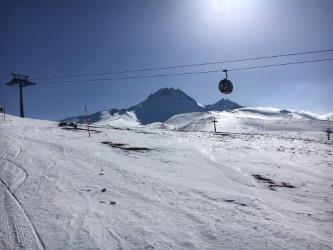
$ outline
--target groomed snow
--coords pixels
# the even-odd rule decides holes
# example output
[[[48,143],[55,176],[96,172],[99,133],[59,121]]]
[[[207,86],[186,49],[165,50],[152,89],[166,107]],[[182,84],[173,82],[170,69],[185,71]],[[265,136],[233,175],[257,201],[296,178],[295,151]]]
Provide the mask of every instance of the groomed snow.
[[[323,129],[332,126],[332,122],[313,120],[282,113],[272,110],[254,109],[241,111],[192,113],[174,116],[166,122],[144,126],[132,123],[134,118],[116,121],[110,126],[107,118],[94,125],[91,138],[85,130],[63,130],[54,122],[7,116],[7,121],[0,120],[0,249],[138,249],[333,249],[333,155],[332,142],[328,142]],[[218,134],[212,134],[212,116],[217,118]]]

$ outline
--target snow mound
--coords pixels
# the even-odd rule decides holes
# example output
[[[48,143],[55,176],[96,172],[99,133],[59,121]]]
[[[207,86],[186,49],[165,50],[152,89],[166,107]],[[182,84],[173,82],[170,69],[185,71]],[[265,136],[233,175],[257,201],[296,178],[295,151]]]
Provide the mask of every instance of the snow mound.
[[[138,121],[134,112],[130,112],[126,111],[121,113],[115,112],[117,113],[113,113],[109,111],[101,111],[88,115],[88,120],[90,124],[93,124],[97,126],[105,126],[126,127],[133,127],[140,126],[140,123]],[[79,124],[85,124],[86,122],[86,117],[84,116],[78,116],[80,117],[67,118],[61,121],[67,122],[71,122]]]
[[[94,125],[103,125],[119,127],[136,127],[140,126],[140,123],[138,121],[135,113],[127,111],[126,113],[121,114],[117,113],[105,116],[104,119],[102,119],[95,123]]]

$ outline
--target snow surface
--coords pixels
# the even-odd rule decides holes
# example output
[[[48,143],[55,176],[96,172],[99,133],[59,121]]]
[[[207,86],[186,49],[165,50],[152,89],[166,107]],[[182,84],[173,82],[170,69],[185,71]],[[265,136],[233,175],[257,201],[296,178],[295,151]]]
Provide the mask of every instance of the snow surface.
[[[92,136],[88,137],[86,130],[63,130],[54,122],[20,118],[8,115],[6,121],[0,121],[0,249],[223,249],[333,249],[333,155],[332,142],[328,142],[323,129],[333,126],[332,122],[321,121],[271,108],[247,108],[228,112],[209,112],[191,113],[173,116],[165,123],[155,123],[145,126],[138,124],[133,114],[127,113],[127,120],[122,116],[115,119],[107,114],[92,126]],[[203,132],[212,130],[212,116],[218,120],[217,127],[219,133]],[[273,187],[258,176],[266,178],[283,187]]]

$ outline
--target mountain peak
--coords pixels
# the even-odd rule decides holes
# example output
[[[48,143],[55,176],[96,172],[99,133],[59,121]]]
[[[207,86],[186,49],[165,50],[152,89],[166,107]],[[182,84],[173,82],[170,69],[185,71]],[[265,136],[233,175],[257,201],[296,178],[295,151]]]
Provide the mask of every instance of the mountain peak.
[[[177,89],[170,87],[172,88],[162,88],[156,91],[155,94],[164,95],[180,94],[181,93],[187,95],[184,92],[179,89]]]
[[[138,118],[142,124],[146,124],[154,122],[163,122],[175,114],[202,111],[202,107],[199,106],[196,101],[181,90],[172,88],[161,88],[154,93],[150,95],[146,100],[134,106],[129,108],[130,111],[134,111]]]
[[[179,89],[171,88],[162,88],[149,95],[148,99],[151,98],[156,98],[175,97],[179,97],[177,98],[183,97],[190,98],[186,93]]]
[[[235,109],[243,107],[242,106],[235,102],[231,101],[228,99],[226,99],[222,98],[222,99],[215,103],[211,105],[207,105],[206,108],[207,111],[219,111],[230,110]]]

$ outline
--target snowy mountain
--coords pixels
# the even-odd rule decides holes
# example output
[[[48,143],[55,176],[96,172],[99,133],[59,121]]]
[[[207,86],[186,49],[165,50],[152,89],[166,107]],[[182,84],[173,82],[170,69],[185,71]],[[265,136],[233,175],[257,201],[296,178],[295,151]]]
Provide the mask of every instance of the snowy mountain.
[[[301,120],[310,121],[312,120],[333,121],[333,113],[329,113],[324,115],[320,115],[309,112],[273,108],[269,107],[244,107],[227,99],[222,99],[214,104],[205,106],[198,104],[195,100],[179,89],[169,88],[163,88],[148,96],[147,99],[138,104],[126,109],[112,109],[94,113],[88,116],[89,122],[98,125],[102,125],[136,127],[143,125],[155,123],[166,123],[162,125],[154,125],[155,127],[172,126],[175,120],[183,122],[174,126],[186,130],[206,130],[211,127],[211,120],[213,116],[223,119],[224,126],[229,120],[233,127],[241,117],[244,126],[244,121],[249,124],[253,119],[266,121],[261,121],[261,126],[265,123],[270,123],[270,120],[276,120],[285,121],[285,124],[289,124],[289,129],[297,128],[297,122]],[[64,119],[63,121],[79,123],[86,123],[86,116],[79,116]],[[203,125],[203,121],[208,124]],[[183,127],[186,123],[187,127]],[[193,123],[190,125],[190,121]]]
[[[212,105],[205,106],[198,104],[195,100],[179,89],[169,88],[163,88],[150,95],[149,95],[147,99],[138,104],[126,109],[113,109],[106,111],[102,111],[89,115],[89,121],[93,123],[109,120],[110,122],[114,121],[116,115],[119,120],[119,115],[123,115],[132,117],[135,124],[141,123],[142,124],[147,124],[155,122],[164,122],[174,115],[184,113],[208,111],[212,110],[217,111],[229,110],[242,107],[240,105],[227,99],[223,99]],[[85,122],[86,117],[82,116],[77,117],[67,118],[61,121],[81,123]]]
[[[138,119],[142,124],[147,124],[155,122],[163,122],[174,115],[184,113],[194,112],[198,112],[203,109],[194,99],[190,97],[182,91],[178,89],[168,88],[163,88],[152,94],[144,101],[134,106],[129,108],[128,111],[133,111]]]

